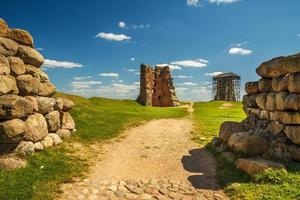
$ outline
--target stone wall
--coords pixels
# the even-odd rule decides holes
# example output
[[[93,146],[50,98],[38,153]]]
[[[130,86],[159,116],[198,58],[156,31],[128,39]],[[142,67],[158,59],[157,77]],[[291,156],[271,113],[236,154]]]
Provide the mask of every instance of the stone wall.
[[[300,54],[296,54],[291,56],[275,58],[261,64],[256,71],[261,78],[257,81],[246,83],[245,88],[247,93],[243,99],[244,110],[247,117],[242,123],[230,122],[226,122],[221,125],[219,138],[220,138],[224,146],[228,145],[233,150],[241,152],[250,157],[261,157],[270,160],[275,160],[285,162],[300,161]]]
[[[43,72],[41,68],[44,61],[43,57],[34,47],[33,39],[27,31],[19,29],[10,29],[4,20],[0,18],[0,154],[14,153],[24,156],[33,152],[42,150],[51,146],[60,144],[63,138],[69,137],[75,130],[75,124],[69,112],[74,106],[73,102],[64,98],[54,98],[53,96],[56,92],[56,88],[50,81],[48,75]],[[5,165],[4,161],[0,159],[0,165]]]
[[[163,67],[156,66],[154,70],[150,65],[141,64],[140,85],[140,94],[137,100],[140,104],[147,106],[166,107],[171,107],[180,106],[179,101],[176,95],[175,88],[173,85],[173,81],[170,70],[169,66]]]

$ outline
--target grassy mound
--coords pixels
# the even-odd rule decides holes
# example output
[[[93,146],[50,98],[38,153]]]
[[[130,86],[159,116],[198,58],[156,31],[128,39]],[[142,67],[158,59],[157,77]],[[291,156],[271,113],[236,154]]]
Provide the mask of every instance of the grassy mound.
[[[118,136],[118,135],[124,128],[141,123],[142,121],[161,118],[176,118],[183,117],[188,114],[185,108],[160,108],[144,107],[131,100],[116,100],[101,98],[94,98],[88,99],[78,96],[63,94],[57,94],[57,96],[65,97],[73,101],[76,105],[71,113],[76,123],[76,127],[79,131],[62,145],[57,147],[48,149],[42,152],[36,153],[28,158],[29,165],[26,168],[13,171],[6,171],[0,170],[0,199],[15,200],[40,199],[43,200],[52,199],[54,192],[59,192],[59,184],[65,182],[71,181],[73,177],[80,176],[87,166],[85,160],[81,160],[72,154],[73,150],[68,148],[66,143],[72,143],[73,141],[80,142],[90,143],[94,141],[101,141]]]

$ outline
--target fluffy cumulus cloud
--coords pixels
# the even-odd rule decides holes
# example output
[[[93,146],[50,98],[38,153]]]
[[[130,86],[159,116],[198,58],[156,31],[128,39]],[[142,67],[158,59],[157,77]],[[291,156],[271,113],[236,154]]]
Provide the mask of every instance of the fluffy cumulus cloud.
[[[185,60],[177,61],[173,61],[169,64],[176,65],[183,67],[200,68],[207,67],[209,62],[210,61],[208,61],[204,59],[197,59],[193,60]]]
[[[246,49],[239,47],[232,47],[234,48],[230,48],[228,52],[230,53],[228,54],[235,55],[247,55],[252,54],[252,50]]]
[[[84,66],[82,64],[66,61],[50,60],[52,59],[45,59],[44,61],[43,68],[79,68]]]
[[[123,34],[120,34],[108,33],[101,32],[99,33],[94,37],[99,38],[100,38],[111,41],[119,41],[117,42],[124,41],[128,41],[132,38],[131,37]]]
[[[106,77],[117,77],[120,75],[118,73],[114,73],[110,72],[112,73],[100,73],[99,76]]]
[[[182,68],[181,67],[177,65],[167,64],[156,64],[156,66],[160,67],[164,67],[167,66],[171,69],[169,70],[182,70]]]
[[[118,26],[122,29],[126,28],[126,23],[122,21],[121,20],[118,24]]]
[[[198,7],[200,2],[198,1],[200,0],[186,0],[187,5],[191,7]]]
[[[224,73],[222,72],[213,72],[209,73],[205,73],[205,76],[209,76],[213,77]]]
[[[79,77],[74,77],[74,80],[79,81],[90,79],[93,77],[91,76],[81,76]]]
[[[124,71],[131,72],[136,72],[138,70],[131,68],[123,68]]]
[[[241,0],[209,0],[209,3],[214,3],[219,5],[220,4],[229,4],[234,3],[239,1]]]

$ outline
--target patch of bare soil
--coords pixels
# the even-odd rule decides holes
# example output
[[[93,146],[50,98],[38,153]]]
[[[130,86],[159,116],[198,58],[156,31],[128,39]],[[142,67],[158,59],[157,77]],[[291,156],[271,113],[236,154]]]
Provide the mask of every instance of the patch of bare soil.
[[[230,103],[223,103],[225,104],[221,104],[223,105],[218,108],[222,109],[227,109],[232,108],[233,105]]]
[[[62,185],[63,194],[57,199],[145,199],[181,199],[185,200],[192,199],[227,199],[217,183],[216,176],[216,164],[212,155],[204,149],[197,146],[189,137],[193,128],[191,119],[162,119],[151,121],[142,125],[126,130],[120,139],[106,144],[94,144],[93,149],[99,154],[94,154],[94,163],[85,180]]]

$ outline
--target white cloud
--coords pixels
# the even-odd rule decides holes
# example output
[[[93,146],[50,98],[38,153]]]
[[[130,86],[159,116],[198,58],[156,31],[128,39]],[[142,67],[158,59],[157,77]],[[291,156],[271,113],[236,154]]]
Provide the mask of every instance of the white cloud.
[[[198,1],[200,0],[186,0],[187,5],[191,7],[198,7],[200,2]]]
[[[115,83],[123,83],[125,81],[121,80],[113,80],[110,82]]]
[[[133,57],[129,59],[132,61],[135,61],[135,58]]]
[[[210,73],[205,73],[205,76],[212,76],[213,77],[224,73],[222,72],[214,72]]]
[[[45,59],[44,61],[43,68],[79,68],[84,66],[82,64],[66,61],[59,61],[55,60]]]
[[[233,47],[235,48],[230,48],[228,52],[230,53],[228,54],[234,55],[232,54],[243,55],[247,55],[252,54],[252,50],[245,49],[238,47]]]
[[[176,85],[190,86],[197,86],[197,84],[192,82],[183,82],[185,83],[180,83]]]
[[[126,28],[126,23],[122,21],[121,20],[118,24],[118,26],[122,29]]]
[[[132,38],[131,37],[123,34],[120,34],[108,33],[101,32],[99,33],[94,37],[99,38],[105,39],[111,41],[128,41]]]
[[[172,65],[168,64],[157,64],[155,65],[159,67],[163,67],[167,66],[171,69],[169,70],[182,70],[182,68],[181,67],[177,65],[174,65],[170,64]]]
[[[151,27],[150,24],[133,24],[128,27],[130,27],[134,29],[141,29],[150,28]]]
[[[300,37],[300,33],[296,35],[298,36],[299,37]]]
[[[175,78],[186,79],[190,79],[194,77],[191,76],[179,75],[178,76],[174,76]]]
[[[100,73],[99,76],[106,77],[117,77],[120,75],[117,73]]]
[[[72,81],[70,85],[71,86],[73,90],[77,90],[88,89],[92,88],[92,86],[100,85],[102,83],[99,81],[95,81],[91,80],[89,81]]]
[[[34,48],[39,51],[43,51],[44,49],[45,48],[38,47]]]
[[[138,70],[131,68],[123,68],[124,71],[131,72],[136,72]]]
[[[185,67],[200,68],[207,67],[207,66],[209,62],[210,61],[208,61],[204,59],[196,59],[194,60],[189,60],[175,61],[171,62],[172,65],[176,65],[180,66]]]
[[[74,77],[74,80],[78,81],[90,79],[93,77],[91,76],[83,76],[81,77]]]
[[[140,85],[140,82],[135,82],[132,84],[136,85]]]
[[[239,1],[241,0],[209,0],[209,3],[216,3],[217,5],[222,4],[229,4],[234,3]]]

